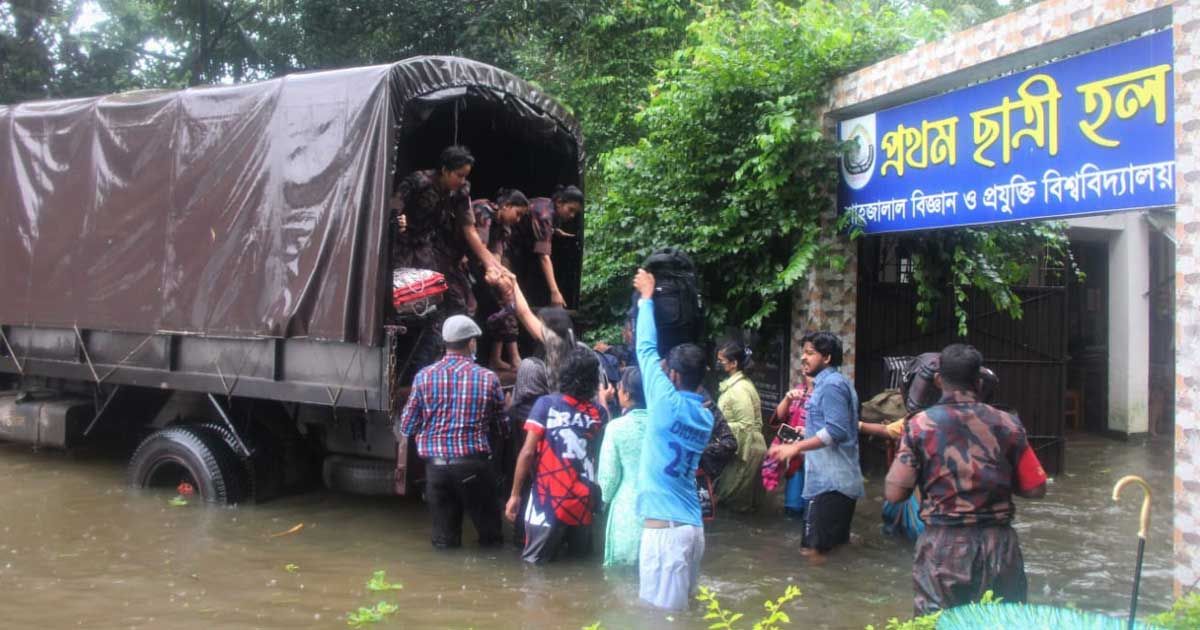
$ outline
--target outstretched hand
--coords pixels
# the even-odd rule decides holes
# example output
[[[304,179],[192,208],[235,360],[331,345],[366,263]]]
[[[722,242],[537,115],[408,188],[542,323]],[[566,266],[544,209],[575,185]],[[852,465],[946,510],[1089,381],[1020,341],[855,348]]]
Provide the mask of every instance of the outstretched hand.
[[[656,283],[655,278],[652,274],[644,269],[639,268],[634,278],[633,283],[634,287],[639,292],[641,299],[652,299]]]
[[[774,444],[768,449],[767,456],[779,462],[786,463],[799,454],[799,449],[797,444]]]

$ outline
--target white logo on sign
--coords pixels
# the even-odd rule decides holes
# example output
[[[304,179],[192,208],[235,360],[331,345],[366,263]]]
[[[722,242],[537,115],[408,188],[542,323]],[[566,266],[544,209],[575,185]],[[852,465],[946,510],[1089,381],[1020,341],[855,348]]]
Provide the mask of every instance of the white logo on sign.
[[[843,180],[851,189],[858,190],[867,185],[872,177],[876,160],[876,124],[875,113],[839,123],[839,140],[843,142],[853,141],[843,154],[840,161],[840,169]]]

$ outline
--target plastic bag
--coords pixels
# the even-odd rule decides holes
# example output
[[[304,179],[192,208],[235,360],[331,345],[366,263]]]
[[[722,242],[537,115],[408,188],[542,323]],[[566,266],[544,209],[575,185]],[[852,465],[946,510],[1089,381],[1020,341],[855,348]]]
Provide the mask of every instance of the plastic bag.
[[[448,288],[444,275],[431,270],[412,268],[400,268],[393,271],[393,305],[397,313],[402,316],[424,317],[436,310]]]

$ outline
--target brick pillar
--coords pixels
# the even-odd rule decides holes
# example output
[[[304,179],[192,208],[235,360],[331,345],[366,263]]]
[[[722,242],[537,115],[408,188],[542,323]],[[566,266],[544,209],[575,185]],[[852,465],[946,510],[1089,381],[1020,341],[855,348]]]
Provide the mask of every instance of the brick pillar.
[[[1200,363],[1197,359],[1200,355],[1200,211],[1197,207],[1197,189],[1200,185],[1200,162],[1197,152],[1200,145],[1200,101],[1194,89],[1200,79],[1200,4],[1193,2],[1176,2],[1173,7],[1176,146],[1176,239],[1176,374],[1174,514],[1175,596],[1200,580]]]
[[[827,228],[821,241],[822,251],[845,256],[847,261],[846,269],[839,271],[830,269],[824,260],[816,260],[812,271],[794,287],[793,294],[790,374],[791,384],[797,383],[801,377],[800,360],[802,345],[799,340],[808,332],[825,330],[834,333],[842,340],[844,351],[843,373],[854,381],[857,295],[857,246],[844,236],[833,235],[830,227],[835,218],[833,210],[822,216],[822,224]]]

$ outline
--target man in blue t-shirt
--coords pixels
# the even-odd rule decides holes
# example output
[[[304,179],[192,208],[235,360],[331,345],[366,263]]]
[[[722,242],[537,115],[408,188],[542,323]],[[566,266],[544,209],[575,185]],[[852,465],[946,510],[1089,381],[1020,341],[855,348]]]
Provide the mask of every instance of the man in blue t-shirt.
[[[697,345],[688,343],[673,347],[664,363],[658,354],[653,299],[656,278],[644,269],[639,269],[633,283],[640,296],[636,324],[636,355],[642,373],[647,407],[649,414],[639,466],[638,516],[643,520],[643,532],[639,555],[639,597],[655,607],[672,610],[686,610],[698,586],[699,568],[705,545],[700,502],[696,490],[695,473],[713,428],[713,414],[703,407],[703,399],[697,391],[702,385],[705,369],[705,354]]]

